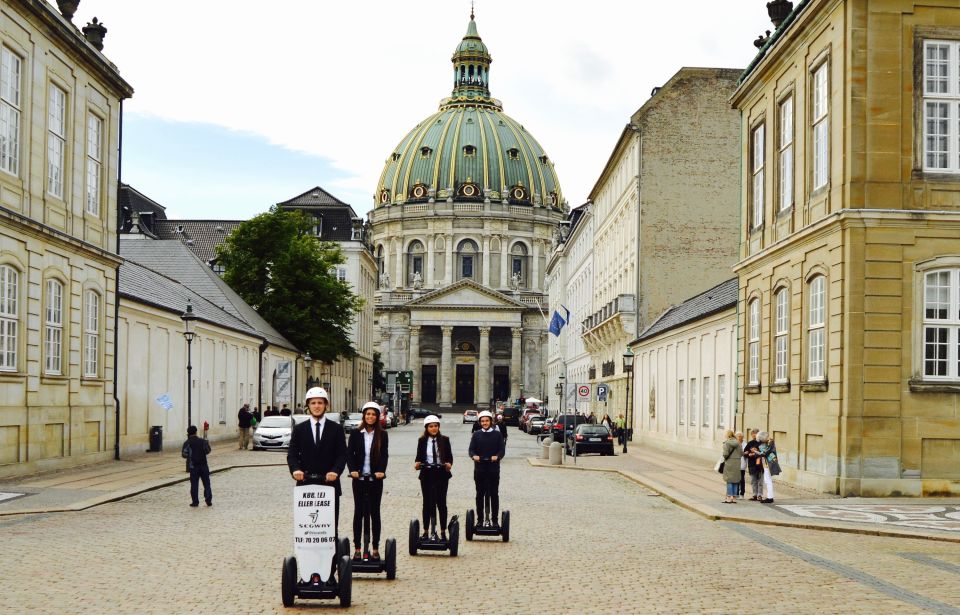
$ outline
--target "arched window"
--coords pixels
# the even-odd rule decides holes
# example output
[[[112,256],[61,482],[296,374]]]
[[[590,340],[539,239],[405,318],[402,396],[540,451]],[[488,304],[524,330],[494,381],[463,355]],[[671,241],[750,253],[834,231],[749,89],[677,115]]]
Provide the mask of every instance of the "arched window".
[[[789,293],[787,288],[780,288],[775,295],[775,308],[774,321],[775,325],[774,372],[774,382],[780,384],[786,383],[788,379],[788,364],[789,314],[790,308]]]
[[[808,368],[807,377],[808,381],[822,381],[825,377],[825,316],[826,294],[825,276],[817,275],[808,281]]]
[[[63,305],[63,286],[58,280],[47,280],[46,287],[44,341],[45,373],[52,375],[62,375]]]
[[[460,242],[457,251],[457,259],[458,263],[459,279],[474,278],[477,274],[477,256],[479,251],[477,245],[474,241],[468,239]]]
[[[100,296],[95,290],[86,290],[84,298],[84,365],[83,376],[88,377],[99,377],[100,331]]]
[[[419,280],[422,285],[423,278],[424,247],[420,241],[415,240],[408,246],[407,255],[407,269],[406,274],[407,282],[407,286],[414,286],[415,277],[419,276]]]
[[[750,301],[748,309],[748,338],[749,342],[748,351],[748,385],[759,385],[760,381],[759,367],[760,335],[760,303],[759,299],[754,299]]]
[[[385,270],[384,249],[382,245],[377,247],[376,257],[376,261],[378,274],[378,278],[383,274]]]
[[[511,283],[516,285],[517,287],[526,286],[526,282],[528,266],[528,259],[526,246],[522,243],[518,242],[511,248]]]
[[[19,321],[19,276],[18,271],[7,265],[1,265],[0,270],[0,370],[9,371],[15,371],[17,366],[18,329]]]

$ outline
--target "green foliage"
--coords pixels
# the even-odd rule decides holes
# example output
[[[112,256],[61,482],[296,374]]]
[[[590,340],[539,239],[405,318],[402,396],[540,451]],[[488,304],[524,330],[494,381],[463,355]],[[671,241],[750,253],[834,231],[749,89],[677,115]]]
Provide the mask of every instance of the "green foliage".
[[[315,360],[331,363],[342,357],[349,358],[355,355],[350,339],[350,328],[356,313],[362,308],[363,301],[351,291],[349,283],[339,281],[330,269],[345,262],[337,244],[319,241],[312,234],[313,220],[299,211],[286,211],[274,206],[270,211],[243,223],[234,230],[218,251],[218,262],[225,267],[224,280],[267,321],[298,348],[309,352]]]
[[[380,393],[386,390],[386,382],[383,372],[384,364],[382,361],[382,356],[380,352],[376,351],[373,354],[373,363],[372,367],[373,377],[372,387],[375,392]]]

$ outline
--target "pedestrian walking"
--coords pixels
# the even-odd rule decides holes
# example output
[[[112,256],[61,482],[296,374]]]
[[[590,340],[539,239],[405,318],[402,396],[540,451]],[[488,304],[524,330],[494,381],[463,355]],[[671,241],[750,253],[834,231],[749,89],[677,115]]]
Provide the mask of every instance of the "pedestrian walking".
[[[747,464],[747,471],[750,476],[752,495],[750,499],[756,501],[760,501],[763,499],[762,495],[761,484],[763,473],[762,461],[760,453],[760,443],[758,440],[758,429],[750,429],[750,439],[743,448],[743,454]]]
[[[439,523],[441,531],[440,540],[446,540],[447,520],[447,493],[453,461],[452,449],[449,438],[440,434],[440,418],[434,415],[424,418],[424,432],[418,440],[414,469],[420,472],[419,477],[423,499],[422,513],[423,523],[423,533],[421,538],[437,540],[436,527]]]
[[[740,478],[740,460],[742,456],[742,449],[732,430],[727,430],[725,434],[726,439],[722,447],[722,472],[724,480],[726,484],[726,496],[722,503],[730,503],[735,504]]]
[[[507,430],[507,426],[505,423],[502,415],[498,415],[497,418],[495,427],[500,433],[504,441],[504,446],[506,446],[506,442],[508,437]]]
[[[292,477],[298,485],[309,484],[319,484],[335,487],[335,533],[338,527],[340,498],[342,491],[339,478],[346,465],[347,453],[344,434],[342,426],[333,420],[327,420],[325,415],[329,408],[329,395],[322,387],[313,387],[306,392],[305,398],[310,418],[295,426],[292,432],[287,457],[288,467]],[[318,479],[309,479],[307,475],[317,475]]]
[[[187,438],[182,447],[182,457],[187,460],[187,464],[190,474],[190,485],[191,507],[197,507],[199,503],[199,482],[202,481],[204,489],[204,499],[207,506],[212,506],[212,493],[207,456],[212,451],[208,441],[197,436],[197,427],[192,425],[187,428]]]
[[[617,418],[615,423],[616,435],[618,439],[619,444],[623,445],[626,436],[625,427],[625,422],[624,415],[620,414]]]
[[[604,415],[600,423],[608,428],[612,435],[614,432],[614,428],[612,420],[610,418],[609,414],[604,414]]]
[[[347,447],[347,462],[352,480],[352,489],[354,500],[353,532],[354,536],[354,559],[380,560],[379,547],[381,531],[381,519],[380,512],[383,489],[383,483],[388,463],[388,435],[379,422],[380,408],[377,402],[366,402],[362,409],[362,422],[360,428],[351,432]],[[361,538],[364,547],[361,553]]]
[[[245,403],[240,409],[238,413],[238,432],[239,436],[238,447],[241,450],[247,450],[250,438],[250,430],[254,417],[249,408],[249,404]]]
[[[741,455],[740,466],[740,480],[738,488],[738,493],[737,495],[738,499],[743,499],[745,495],[745,476],[747,465],[747,458]],[[741,451],[745,450],[746,444],[744,440],[744,435],[742,431],[737,431],[735,436],[741,446]]]
[[[291,416],[292,412],[289,408],[287,404],[283,404],[282,408],[280,411],[280,415],[283,416]]]
[[[492,414],[488,411],[482,411],[477,418],[481,428],[472,434],[468,452],[474,463],[474,476],[476,492],[477,523],[488,527],[498,525],[499,497],[500,463],[505,453],[505,440],[494,428]],[[489,506],[484,505],[489,499]]]
[[[780,474],[781,470],[778,462],[777,453],[773,437],[763,430],[758,434],[759,450],[762,462],[764,487],[764,497],[760,502],[770,504],[774,503],[774,491],[772,477]]]

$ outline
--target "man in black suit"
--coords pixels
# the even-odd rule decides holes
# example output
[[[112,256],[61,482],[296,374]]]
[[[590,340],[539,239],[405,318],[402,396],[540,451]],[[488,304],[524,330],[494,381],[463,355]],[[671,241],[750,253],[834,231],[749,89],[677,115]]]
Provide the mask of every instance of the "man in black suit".
[[[297,484],[319,484],[333,486],[335,490],[335,516],[337,529],[339,518],[339,501],[341,493],[340,476],[346,465],[347,451],[343,429],[340,424],[326,419],[325,414],[329,407],[329,396],[323,388],[315,387],[306,392],[306,402],[310,419],[299,424],[293,430],[287,457],[288,468]],[[306,475],[319,475],[319,480],[308,479]]]

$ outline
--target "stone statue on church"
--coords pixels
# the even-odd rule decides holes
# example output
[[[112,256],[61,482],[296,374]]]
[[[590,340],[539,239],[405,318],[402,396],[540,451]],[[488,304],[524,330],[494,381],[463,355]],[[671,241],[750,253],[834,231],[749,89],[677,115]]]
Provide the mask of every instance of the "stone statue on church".
[[[510,287],[514,290],[519,290],[521,283],[521,276],[519,272],[514,272],[511,278]]]
[[[423,284],[421,272],[417,271],[413,273],[412,281],[413,289],[418,290],[422,289]]]
[[[384,272],[380,274],[379,283],[381,289],[390,289],[390,277],[388,272],[384,271]]]

